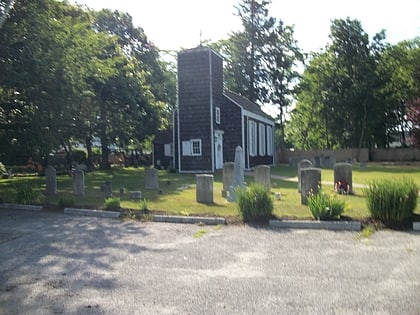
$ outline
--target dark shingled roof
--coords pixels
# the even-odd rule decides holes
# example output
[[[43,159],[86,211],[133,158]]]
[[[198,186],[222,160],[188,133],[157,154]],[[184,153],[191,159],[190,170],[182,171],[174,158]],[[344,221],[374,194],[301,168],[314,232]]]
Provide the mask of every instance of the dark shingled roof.
[[[252,102],[246,98],[238,94],[231,91],[225,90],[224,93],[225,96],[232,100],[237,104],[244,108],[246,110],[255,114],[257,114],[266,118],[273,120],[273,118],[269,115],[264,112],[258,105]]]

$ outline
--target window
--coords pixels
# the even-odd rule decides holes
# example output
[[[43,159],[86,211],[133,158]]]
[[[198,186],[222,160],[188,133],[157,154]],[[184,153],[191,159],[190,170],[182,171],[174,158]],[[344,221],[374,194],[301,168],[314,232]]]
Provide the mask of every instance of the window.
[[[201,156],[202,154],[202,150],[201,139],[192,139],[190,140],[182,141],[182,155],[185,156]]]
[[[257,129],[256,122],[254,121],[249,121],[249,133],[248,137],[249,143],[249,152],[250,156],[256,156],[257,154]]]
[[[216,123],[219,124],[220,124],[221,120],[221,119],[220,115],[221,117],[220,107],[216,107],[215,115]]]
[[[172,143],[168,143],[170,144],[164,144],[164,156],[173,156],[173,147]]]
[[[201,156],[201,139],[192,139],[191,142],[191,149],[192,147],[191,154],[193,156]]]
[[[273,138],[273,128],[271,126],[267,126],[267,155],[272,156],[273,154],[274,143]]]
[[[266,152],[266,129],[264,124],[263,123],[259,123],[259,155],[261,156],[265,156]]]

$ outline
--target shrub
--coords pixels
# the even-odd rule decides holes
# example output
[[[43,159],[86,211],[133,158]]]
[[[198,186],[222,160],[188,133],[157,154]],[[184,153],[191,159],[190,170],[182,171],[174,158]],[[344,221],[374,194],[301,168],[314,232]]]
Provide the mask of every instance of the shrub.
[[[387,224],[391,223],[400,223],[412,217],[417,204],[418,189],[412,179],[405,178],[401,181],[382,180],[380,181],[372,181],[365,190],[367,205],[367,207],[373,219],[377,219]]]
[[[43,195],[38,191],[34,190],[32,186],[28,183],[21,183],[16,185],[16,193],[15,202],[21,204],[26,204],[39,203],[43,200]]]
[[[313,217],[318,220],[330,220],[334,219],[339,218],[344,211],[346,206],[346,201],[338,200],[335,195],[329,195],[325,194],[321,189],[317,194],[313,194],[308,197],[308,205]]]
[[[120,198],[116,197],[105,198],[105,207],[107,210],[118,209],[120,208]]]
[[[65,208],[74,206],[75,203],[73,198],[64,198],[64,197],[59,199],[58,206],[61,208]]]
[[[267,219],[271,216],[273,209],[273,201],[269,193],[263,185],[259,184],[251,184],[249,188],[246,190],[237,189],[236,193],[237,195],[237,203],[240,217],[244,222],[255,220]]]
[[[148,209],[148,203],[146,198],[143,198],[143,200],[141,200],[140,205],[140,210],[143,211],[147,211]]]

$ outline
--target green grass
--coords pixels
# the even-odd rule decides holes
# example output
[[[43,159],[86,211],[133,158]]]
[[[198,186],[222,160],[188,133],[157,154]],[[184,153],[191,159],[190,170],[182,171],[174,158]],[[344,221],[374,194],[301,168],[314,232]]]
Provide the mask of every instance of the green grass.
[[[54,205],[58,205],[59,201],[70,199],[74,201],[74,206],[104,209],[104,194],[99,188],[108,180],[112,180],[114,197],[120,197],[119,193],[120,187],[125,187],[125,193],[120,199],[122,208],[138,210],[141,208],[141,201],[131,201],[128,191],[141,190],[147,201],[147,208],[151,210],[162,211],[167,213],[195,215],[202,214],[228,217],[233,216],[238,217],[237,203],[229,203],[221,196],[222,186],[222,172],[215,172],[214,177],[214,204],[208,204],[196,203],[196,180],[194,174],[170,174],[164,171],[159,171],[159,181],[162,193],[144,189],[144,168],[114,168],[107,171],[97,171],[86,174],[85,179],[86,192],[85,196],[73,196],[71,176],[65,175],[57,176],[57,182],[58,194],[54,196],[45,196],[45,202]],[[297,182],[291,181],[297,177],[297,168],[283,165],[278,165],[271,170],[272,175],[281,175],[287,179],[273,179],[271,192],[273,197],[276,192],[281,192],[281,200],[273,200],[274,207],[273,214],[278,217],[301,218],[312,218],[309,208],[301,204],[301,197],[297,190]],[[353,183],[362,184],[367,184],[373,179],[389,178],[394,179],[411,177],[420,188],[420,166],[384,166],[368,164],[365,170],[354,166],[353,173]],[[35,189],[41,192],[45,192],[45,177],[31,176],[31,177],[7,179],[0,179],[0,197],[5,202],[13,203],[16,195],[14,185],[19,182],[29,183]],[[337,195],[337,198],[344,200],[349,205],[343,215],[357,219],[369,217],[365,197],[362,189],[355,189],[356,196]],[[333,170],[322,169],[322,181],[331,182],[331,185],[323,184],[323,190],[327,193],[333,191]],[[245,181],[249,184],[254,181],[252,176],[246,176]],[[420,214],[420,202],[416,209],[416,213]],[[180,190],[177,188],[189,186],[187,189]]]

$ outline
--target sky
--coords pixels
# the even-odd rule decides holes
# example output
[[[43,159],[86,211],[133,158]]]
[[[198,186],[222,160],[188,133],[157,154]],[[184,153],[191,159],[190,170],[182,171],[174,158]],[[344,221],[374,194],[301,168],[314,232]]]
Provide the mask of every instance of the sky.
[[[280,19],[287,25],[294,25],[294,37],[298,41],[298,45],[304,52],[317,51],[325,47],[329,40],[331,20],[338,18],[350,18],[360,20],[364,31],[368,33],[371,40],[375,34],[385,29],[387,34],[386,41],[394,45],[400,41],[420,36],[420,0],[285,0],[272,0],[269,10],[271,16]],[[234,7],[238,5],[239,0],[73,0],[72,3],[84,4],[96,10],[107,8],[129,13],[133,18],[134,26],[143,28],[147,37],[161,50],[177,51],[183,48],[192,48],[200,45],[200,39],[215,41],[228,38],[229,34],[241,29],[241,23]]]

